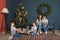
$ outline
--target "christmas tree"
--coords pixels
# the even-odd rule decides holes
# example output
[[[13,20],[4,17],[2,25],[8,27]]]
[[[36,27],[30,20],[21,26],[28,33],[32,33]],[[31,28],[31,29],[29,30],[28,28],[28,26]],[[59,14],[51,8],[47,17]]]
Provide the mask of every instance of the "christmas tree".
[[[23,27],[21,28],[25,27],[26,29],[27,23],[27,12],[24,8],[23,4],[21,3],[19,3],[18,8],[17,6],[16,13],[15,24],[16,27]]]

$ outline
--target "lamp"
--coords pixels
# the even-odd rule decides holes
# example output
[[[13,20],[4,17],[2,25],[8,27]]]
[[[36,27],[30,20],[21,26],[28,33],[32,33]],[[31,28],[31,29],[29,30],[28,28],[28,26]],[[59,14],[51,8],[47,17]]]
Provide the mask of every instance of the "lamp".
[[[7,21],[7,17],[6,19],[8,13],[9,13],[8,9],[7,8],[3,8],[1,12],[3,14],[2,23],[1,32],[2,34],[3,24],[5,18],[5,22]],[[5,23],[6,27],[8,25]]]
[[[8,14],[9,12],[7,8],[3,8],[1,12],[5,14]]]

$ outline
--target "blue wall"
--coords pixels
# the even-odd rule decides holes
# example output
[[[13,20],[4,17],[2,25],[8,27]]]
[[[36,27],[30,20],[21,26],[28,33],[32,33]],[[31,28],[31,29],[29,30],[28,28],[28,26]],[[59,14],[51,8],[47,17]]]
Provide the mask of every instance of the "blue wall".
[[[60,0],[22,0],[22,2],[25,8],[28,13],[28,18],[27,16],[29,23],[33,23],[31,22],[36,21],[38,15],[36,11],[38,4],[42,3],[43,2],[48,2],[49,4],[50,6],[51,4],[51,10],[52,8],[51,13],[47,18],[50,20],[48,21],[55,23],[55,29],[60,29],[60,21],[59,23],[60,19],[60,7],[59,3],[60,5]],[[17,7],[20,0],[7,0],[7,8],[8,8],[10,12],[8,16],[8,20],[7,18],[8,22],[8,27],[9,25],[9,21],[14,19],[15,15],[15,13],[16,7]]]

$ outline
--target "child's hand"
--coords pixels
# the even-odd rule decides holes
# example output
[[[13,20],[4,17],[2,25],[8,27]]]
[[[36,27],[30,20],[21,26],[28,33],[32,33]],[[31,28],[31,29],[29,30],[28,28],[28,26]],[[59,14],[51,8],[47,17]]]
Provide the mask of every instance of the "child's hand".
[[[20,32],[21,30],[21,28],[17,28],[16,31]]]

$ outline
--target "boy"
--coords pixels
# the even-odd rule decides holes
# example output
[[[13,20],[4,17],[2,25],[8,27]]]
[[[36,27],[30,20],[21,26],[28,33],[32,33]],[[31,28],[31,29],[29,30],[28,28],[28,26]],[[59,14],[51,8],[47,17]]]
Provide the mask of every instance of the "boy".
[[[45,34],[47,34],[48,29],[47,25],[48,27],[48,20],[45,15],[44,17],[43,15],[42,23],[44,28]]]

